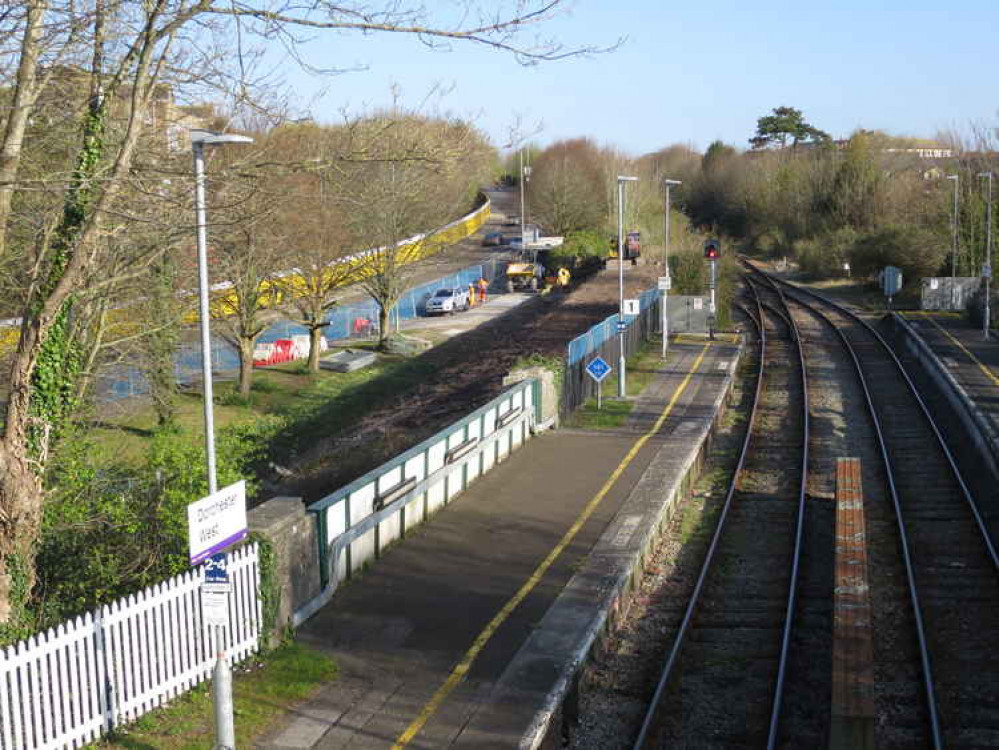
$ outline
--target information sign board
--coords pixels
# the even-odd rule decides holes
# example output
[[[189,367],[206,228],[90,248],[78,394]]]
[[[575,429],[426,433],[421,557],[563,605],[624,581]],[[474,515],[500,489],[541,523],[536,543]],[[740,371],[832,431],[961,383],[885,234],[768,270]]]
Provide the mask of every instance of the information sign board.
[[[200,591],[202,622],[203,626],[218,626],[225,627],[229,621],[229,590],[216,590],[213,584],[203,584]]]
[[[189,505],[187,509],[189,536],[189,560],[192,565],[199,564],[212,555],[246,538],[248,534],[246,512],[245,481],[240,481]]]
[[[658,291],[669,291],[671,288],[671,276],[664,276],[662,277],[658,277]]]
[[[612,370],[611,366],[604,360],[598,356],[589,362],[585,369],[592,379],[599,383],[609,375]]]
[[[639,299],[624,299],[624,315],[636,316],[640,314],[640,303]]]
[[[900,292],[902,285],[902,274],[901,269],[893,266],[886,266],[882,273],[882,283],[884,294],[889,297],[892,297]]]

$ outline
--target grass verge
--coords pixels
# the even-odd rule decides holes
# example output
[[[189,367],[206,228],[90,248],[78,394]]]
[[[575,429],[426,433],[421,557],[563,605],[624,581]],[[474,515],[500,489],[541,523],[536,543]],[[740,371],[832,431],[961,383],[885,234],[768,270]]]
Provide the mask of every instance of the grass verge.
[[[248,747],[254,738],[262,734],[278,716],[296,703],[309,697],[321,684],[334,678],[337,673],[336,664],[331,658],[302,644],[291,642],[263,656],[253,657],[234,669],[234,712],[236,735],[240,747]],[[105,740],[89,747],[98,750],[203,750],[213,745],[214,729],[210,683],[206,682],[160,709],[150,712]]]
[[[626,393],[628,397],[625,401],[617,399],[618,385],[618,376],[616,371],[603,381],[602,390],[603,395],[601,409],[597,408],[597,398],[590,398],[575,411],[567,421],[566,426],[581,429],[591,429],[598,430],[619,428],[626,422],[634,407],[634,401],[654,379],[663,365],[661,358],[661,342],[653,340],[645,342],[636,354],[627,360]]]
[[[281,454],[335,432],[358,418],[362,413],[421,379],[431,367],[419,360],[390,354],[380,354],[377,363],[367,368],[350,373],[339,373],[323,370],[315,374],[309,373],[302,361],[256,371],[249,399],[240,399],[234,382],[216,382],[214,420],[216,430],[232,424],[248,423],[266,415],[279,415],[288,421],[274,458],[280,460],[285,457]],[[155,429],[155,416],[148,404],[139,404],[131,412],[95,420],[91,434],[102,451],[125,463],[142,461]],[[202,429],[203,407],[201,392],[182,393],[177,400],[177,423],[182,433],[198,434]]]

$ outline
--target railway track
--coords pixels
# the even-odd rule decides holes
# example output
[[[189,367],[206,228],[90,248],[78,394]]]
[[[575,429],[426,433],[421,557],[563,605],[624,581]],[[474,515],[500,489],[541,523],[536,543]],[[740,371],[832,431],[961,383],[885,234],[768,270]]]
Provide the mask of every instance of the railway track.
[[[776,746],[779,738],[783,691],[786,684],[803,547],[808,454],[807,385],[802,357],[793,323],[777,296],[764,302],[754,286],[754,311],[745,310],[759,330],[760,366],[749,422],[738,462],[698,576],[635,743],[634,748],[669,746],[697,747]]]
[[[989,526],[941,433],[897,357],[873,327],[832,302],[790,286],[786,295],[835,330],[852,359],[863,389],[878,447],[881,474],[894,517],[895,540],[905,577],[909,616],[918,651],[921,702],[879,717],[879,747],[999,747],[999,664],[992,641],[999,628],[999,563]],[[872,570],[873,580],[884,571]],[[876,692],[887,687],[875,684]]]

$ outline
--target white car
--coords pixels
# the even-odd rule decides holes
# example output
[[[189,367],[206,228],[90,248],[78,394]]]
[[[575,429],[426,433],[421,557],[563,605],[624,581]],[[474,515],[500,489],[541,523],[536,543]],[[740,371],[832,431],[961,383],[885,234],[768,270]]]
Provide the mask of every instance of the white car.
[[[469,294],[468,289],[459,288],[445,288],[439,289],[426,301],[426,315],[437,315],[450,314],[462,310],[467,310],[469,306]]]

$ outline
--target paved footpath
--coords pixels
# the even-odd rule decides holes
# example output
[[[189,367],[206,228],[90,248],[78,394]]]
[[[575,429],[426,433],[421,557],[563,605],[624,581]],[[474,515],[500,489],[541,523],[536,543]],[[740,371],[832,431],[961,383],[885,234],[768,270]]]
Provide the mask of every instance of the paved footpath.
[[[338,679],[322,687],[314,698],[281,718],[255,747],[270,749],[442,748],[451,745],[475,711],[485,703],[497,679],[611,521],[659,450],[671,441],[686,447],[685,417],[700,416],[717,397],[737,348],[731,344],[684,343],[673,345],[669,359],[637,402],[630,421],[620,429],[605,431],[560,430],[538,436],[473,485],[432,520],[343,587],[326,607],[299,629],[298,638],[332,655],[340,665]],[[591,515],[569,536],[585,507],[597,496],[616,470],[619,474]],[[666,409],[670,411],[660,430],[626,463],[626,456]],[[564,548],[542,573],[535,571],[562,544]],[[510,602],[526,585],[529,591],[514,607]]]
[[[990,425],[994,434],[999,434],[999,344],[994,333],[986,340],[980,327],[972,327],[964,317],[953,314],[929,313],[906,313],[904,317],[930,347],[951,374],[964,389],[982,416]]]

